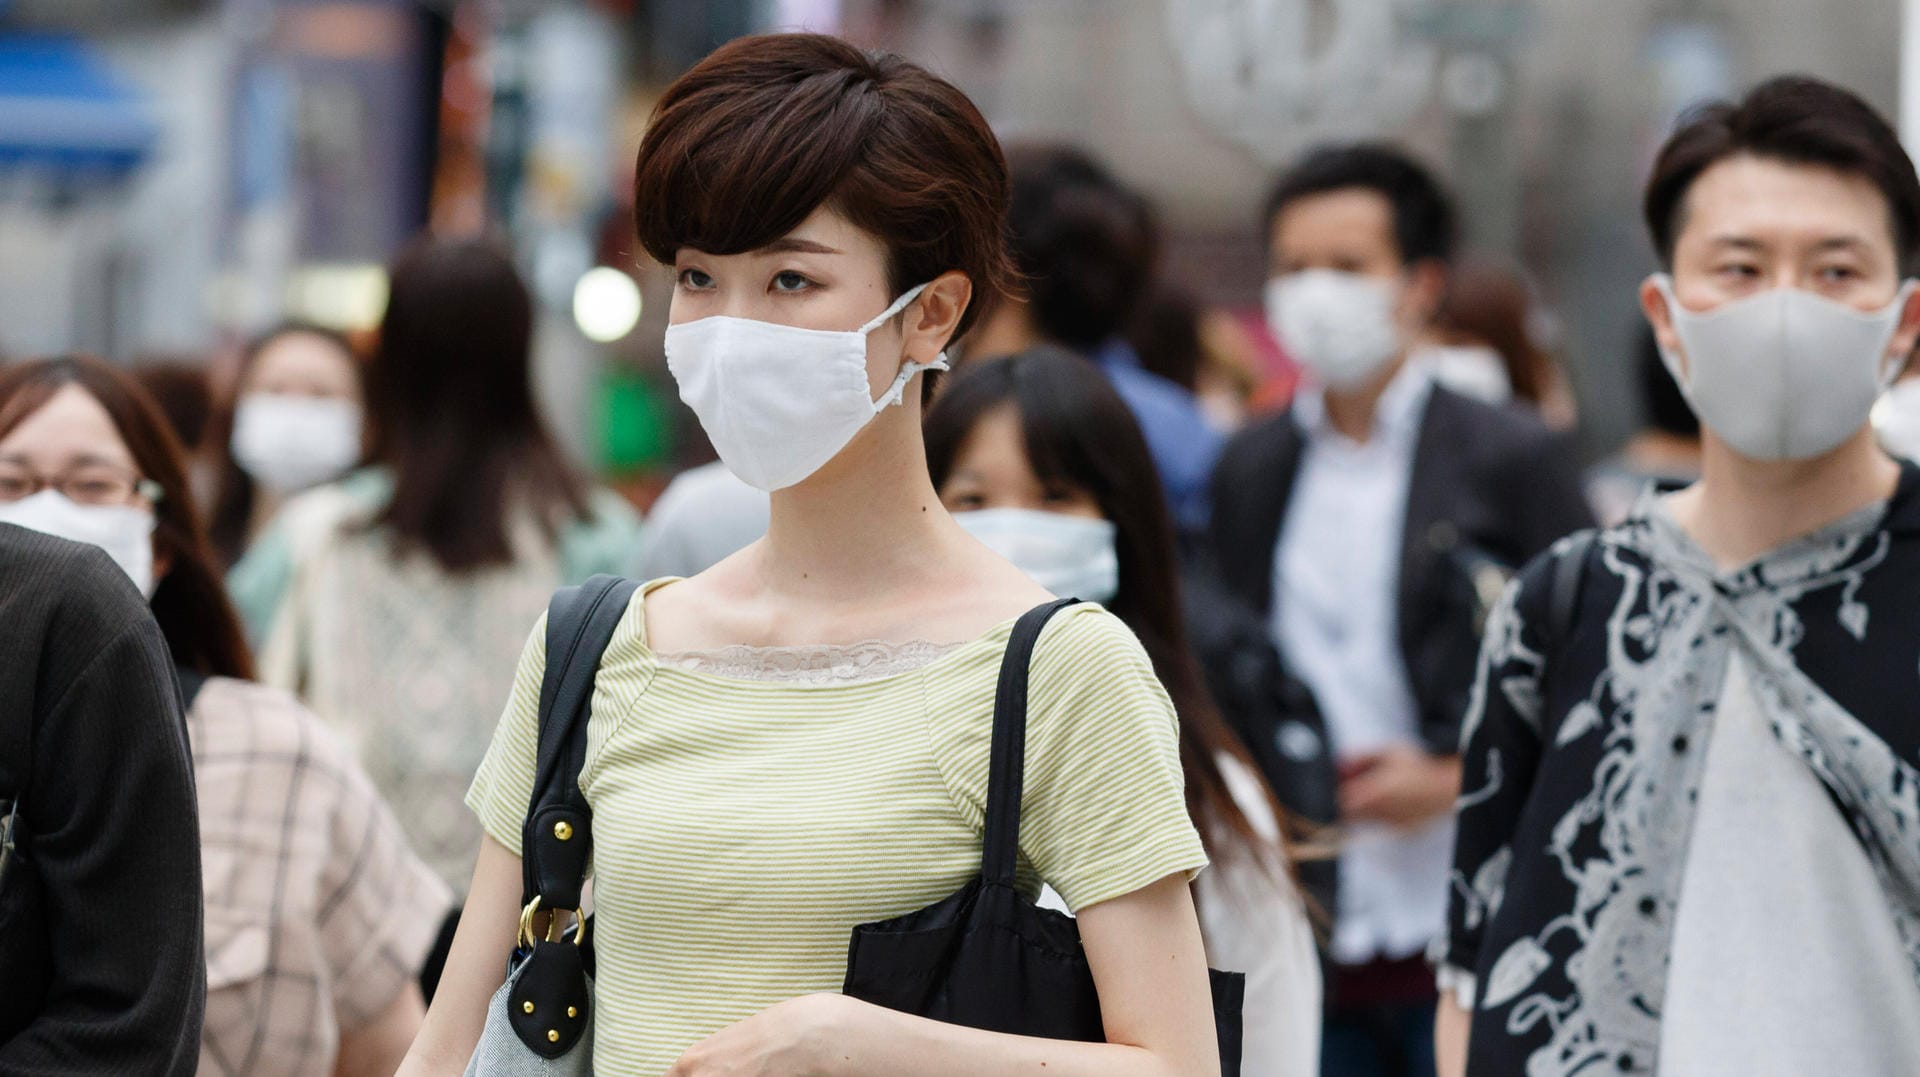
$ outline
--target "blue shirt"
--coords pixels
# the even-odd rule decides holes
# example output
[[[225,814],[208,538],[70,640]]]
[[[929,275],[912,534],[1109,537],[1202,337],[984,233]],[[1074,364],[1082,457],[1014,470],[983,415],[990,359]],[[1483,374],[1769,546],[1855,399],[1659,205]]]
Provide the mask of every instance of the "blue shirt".
[[[1224,436],[1208,424],[1192,394],[1174,382],[1143,369],[1137,354],[1124,340],[1115,339],[1102,346],[1092,357],[1140,424],[1161,479],[1174,520],[1183,532],[1204,531],[1209,518],[1209,478],[1224,444]]]

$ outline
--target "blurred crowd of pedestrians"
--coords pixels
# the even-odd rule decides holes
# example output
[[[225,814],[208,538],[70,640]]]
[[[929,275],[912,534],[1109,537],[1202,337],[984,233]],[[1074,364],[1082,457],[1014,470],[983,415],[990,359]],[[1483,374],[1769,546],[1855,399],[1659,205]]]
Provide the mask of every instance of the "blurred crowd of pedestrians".
[[[1838,86],[1784,78],[1686,116],[1657,160],[1645,204],[1660,267],[1640,293],[1649,327],[1637,353],[1587,358],[1631,369],[1645,427],[1589,468],[1575,457],[1580,398],[1524,270],[1470,255],[1443,177],[1389,143],[1327,144],[1280,170],[1254,220],[1268,255],[1261,315],[1290,368],[1280,390],[1246,319],[1208,305],[1168,269],[1157,207],[1106,163],[1071,145],[999,144],[958,91],[908,63],[803,34],[735,41],[674,84],[649,126],[636,178],[641,246],[676,272],[667,362],[720,459],[680,473],[642,515],[564,455],[533,395],[534,301],[509,251],[487,240],[423,237],[394,257],[385,317],[366,339],[290,322],[253,339],[226,377],[195,360],[20,359],[0,374],[0,862],[1,1072],[459,1073],[473,1050],[521,914],[521,825],[542,747],[544,615],[555,589],[608,573],[646,582],[598,667],[580,787],[596,810],[596,1053],[602,1072],[799,1072],[722,1067],[830,1027],[854,1072],[995,1072],[1053,1057],[1063,1073],[1202,1072],[1211,1051],[1175,1026],[1205,1011],[1205,965],[1245,974],[1241,1071],[1265,1076],[1920,1073],[1920,469],[1920,378],[1902,376],[1920,330],[1920,181],[1886,121]],[[995,674],[1014,614],[1054,596],[1083,600],[1044,632],[1034,659],[1019,879],[1042,906],[1077,915],[1115,1054],[1029,1054],[1009,1036],[956,1040],[781,1001],[838,989],[847,930],[943,897],[978,863]]]

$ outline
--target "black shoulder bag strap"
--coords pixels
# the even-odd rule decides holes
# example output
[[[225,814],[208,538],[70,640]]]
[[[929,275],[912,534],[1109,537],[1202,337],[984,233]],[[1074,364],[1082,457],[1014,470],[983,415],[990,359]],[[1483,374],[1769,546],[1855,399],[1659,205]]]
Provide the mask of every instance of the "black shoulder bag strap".
[[[1554,673],[1565,664],[1561,652],[1573,634],[1590,554],[1597,543],[1599,532],[1594,529],[1585,529],[1570,536],[1563,550],[1553,563],[1550,579],[1548,619],[1544,634],[1541,698],[1544,704]],[[1557,737],[1551,733],[1543,738],[1549,747]]]
[[[555,912],[580,908],[585,872],[592,845],[591,812],[577,784],[586,749],[586,734],[595,679],[603,653],[626,610],[638,582],[600,574],[580,585],[559,590],[550,604],[546,629],[546,659],[539,704],[539,731],[535,784],[523,830],[523,908],[538,899],[540,908]]]
[[[987,883],[1013,886],[1015,877],[1024,771],[1024,753],[1031,658],[1042,629],[1055,614],[1080,600],[1069,598],[1042,605],[1021,616],[1012,630],[1000,670],[994,710],[988,790],[985,810],[982,875]]]
[[[569,941],[563,932],[563,910],[579,912],[591,845],[591,812],[577,784],[584,757],[594,684],[601,658],[638,584],[604,574],[556,593],[550,605],[546,633],[546,658],[539,704],[539,727],[535,782],[522,835],[523,907],[513,963],[518,963],[505,1013],[516,1036],[533,1054],[551,1061],[570,1052],[590,1028],[590,959],[585,921],[575,924]],[[535,934],[533,920],[542,909],[553,914],[544,939]]]

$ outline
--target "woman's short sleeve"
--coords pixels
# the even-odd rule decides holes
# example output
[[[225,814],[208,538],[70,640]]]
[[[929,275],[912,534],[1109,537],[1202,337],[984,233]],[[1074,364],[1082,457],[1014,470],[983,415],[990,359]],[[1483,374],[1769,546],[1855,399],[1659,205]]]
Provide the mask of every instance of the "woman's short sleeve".
[[[521,853],[522,829],[533,788],[537,763],[539,696],[544,673],[546,620],[544,614],[533,628],[517,666],[509,696],[491,742],[465,798],[466,806],[476,814],[485,832],[517,855]]]
[[[1176,872],[1194,877],[1208,862],[1186,806],[1176,713],[1139,641],[1118,617],[1096,607],[1081,605],[1058,615],[1041,636],[1033,659],[1029,693],[1027,751],[1020,846],[1039,874],[1076,911],[1132,892]]]

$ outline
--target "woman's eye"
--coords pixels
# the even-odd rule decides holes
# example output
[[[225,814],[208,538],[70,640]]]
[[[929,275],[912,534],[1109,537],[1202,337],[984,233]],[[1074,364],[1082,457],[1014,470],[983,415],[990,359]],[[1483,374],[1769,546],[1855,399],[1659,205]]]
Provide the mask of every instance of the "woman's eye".
[[[1749,279],[1758,276],[1758,271],[1754,266],[1742,264],[1728,264],[1720,267],[1718,271],[1721,275],[1742,279]]]
[[[1831,283],[1840,283],[1857,279],[1858,274],[1853,268],[1844,266],[1831,266],[1820,271],[1821,280]]]
[[[1049,504],[1063,504],[1076,502],[1080,499],[1076,491],[1062,488],[1047,489],[1043,495],[1044,501]]]
[[[696,289],[704,289],[712,286],[713,282],[711,276],[699,269],[690,268],[681,271],[678,275],[677,281],[683,288]]]
[[[790,271],[784,271],[773,277],[773,286],[776,291],[789,292],[797,292],[805,289],[813,284],[811,280],[798,272]]]
[[[951,496],[947,499],[950,511],[969,511],[978,509],[983,506],[984,500],[979,494],[962,494]]]

